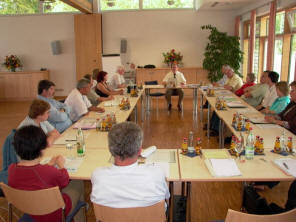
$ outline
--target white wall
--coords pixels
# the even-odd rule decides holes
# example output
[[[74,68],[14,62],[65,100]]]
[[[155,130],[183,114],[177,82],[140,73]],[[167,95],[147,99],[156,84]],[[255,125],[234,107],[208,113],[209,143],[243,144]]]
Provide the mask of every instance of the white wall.
[[[183,61],[185,66],[190,67],[195,66],[202,67],[203,55],[209,33],[208,31],[202,31],[200,27],[205,24],[211,24],[217,27],[220,31],[224,31],[233,34],[234,28],[234,14],[231,10],[226,12],[208,11],[180,10],[171,11],[161,10],[155,11],[111,12],[103,14],[103,49],[105,54],[114,53],[119,53],[120,49],[120,38],[126,38],[128,42],[128,60],[138,65],[153,64],[159,67],[166,66],[162,63],[163,59],[162,53],[168,51],[173,48],[180,52],[184,56]]]
[[[5,55],[15,54],[20,58],[26,71],[35,70],[40,70],[41,67],[46,68],[50,70],[50,79],[55,82],[57,91],[55,95],[66,95],[75,85],[76,78],[75,69],[75,54],[74,31],[74,19],[73,14],[61,14],[57,15],[44,15],[22,16],[0,16],[0,28],[1,32],[0,37],[0,62],[3,63]],[[55,40],[61,40],[62,54],[58,55],[52,55],[50,43]],[[4,67],[0,67],[0,70],[5,70]],[[63,91],[59,91],[59,89],[63,89]]]
[[[207,41],[208,31],[201,31],[200,26],[206,24],[211,24],[217,27],[220,31],[224,31],[233,34],[234,26],[234,16],[232,11],[222,12],[207,11],[177,10],[173,11],[159,10],[160,11],[112,12],[103,14],[103,45],[104,53],[119,53],[120,47],[120,39],[125,37],[128,41],[128,48],[127,61],[133,62],[137,65],[154,64],[158,67],[165,66],[162,62],[163,60],[162,53],[174,48],[182,53],[184,57],[184,66],[190,67],[195,66],[202,67],[203,54]],[[0,60],[1,64],[6,55],[14,54],[20,57],[26,71],[33,70],[38,70],[42,67],[46,68],[50,70],[50,79],[55,82],[58,96],[67,95],[71,89],[75,86],[76,79],[75,68],[75,62],[74,21],[73,14],[58,14],[56,15],[9,16],[0,16]],[[50,42],[56,40],[60,40],[62,47],[62,54],[53,56],[51,51]],[[58,90],[63,88],[63,92]],[[0,69],[5,70],[1,66]]]

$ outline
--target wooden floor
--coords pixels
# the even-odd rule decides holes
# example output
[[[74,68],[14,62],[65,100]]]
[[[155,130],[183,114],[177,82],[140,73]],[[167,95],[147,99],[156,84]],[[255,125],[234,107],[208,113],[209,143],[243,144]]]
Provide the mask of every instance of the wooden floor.
[[[158,112],[156,99],[152,101],[153,106],[150,114],[145,114],[145,119],[143,123],[139,123],[142,127],[144,131],[144,137],[143,148],[153,145],[155,145],[159,148],[176,148],[180,147],[183,137],[187,137],[190,130],[195,134],[194,138],[201,137],[203,148],[218,148],[217,137],[212,137],[209,141],[205,136],[205,131],[202,130],[202,125],[199,118],[195,118],[192,113],[192,100],[184,98],[184,109],[183,113],[178,113],[176,105],[177,101],[173,99],[173,107],[172,112],[168,112],[166,108],[166,103],[161,97],[158,102]],[[241,203],[241,183],[237,182],[214,183],[210,182],[205,183],[192,183],[192,204],[191,221],[196,222],[203,222],[225,218],[228,208],[239,210]],[[7,135],[10,133],[11,129],[16,128],[27,113],[30,102],[0,102],[0,144],[2,145]],[[269,200],[283,205],[287,198],[287,191],[290,183],[284,182],[271,190],[267,190],[261,193]],[[0,220],[7,218],[7,212],[2,208],[7,208],[5,199],[0,198]],[[91,185],[89,181],[85,181],[86,190],[85,194],[88,201],[91,189]],[[89,222],[95,221],[93,210],[90,208],[87,215]],[[177,183],[175,193],[180,193],[180,184]]]

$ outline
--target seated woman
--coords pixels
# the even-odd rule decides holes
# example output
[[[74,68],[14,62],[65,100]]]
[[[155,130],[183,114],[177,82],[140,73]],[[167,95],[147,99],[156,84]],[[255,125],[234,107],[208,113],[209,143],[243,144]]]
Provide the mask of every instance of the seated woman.
[[[261,111],[262,113],[274,115],[274,114],[278,114],[282,112],[290,102],[289,91],[289,86],[287,82],[281,81],[283,82],[280,82],[276,83],[276,90],[278,97],[273,103],[271,107],[268,107]]]
[[[292,132],[294,134],[296,134],[296,114],[295,116],[296,110],[296,81],[293,81],[290,85],[291,88],[290,93],[291,101],[287,106],[282,112],[275,116],[265,116],[265,120],[271,123],[277,124],[286,128]]]
[[[24,126],[31,125],[33,125],[41,128],[47,136],[47,140],[48,146],[51,146],[54,142],[60,135],[60,134],[47,120],[49,115],[50,105],[46,102],[42,100],[36,99],[35,98],[30,106],[28,116],[22,121],[18,127],[18,129]]]
[[[95,90],[96,93],[101,97],[108,97],[112,95],[122,95],[123,93],[123,89],[116,91],[113,90],[109,88],[109,86],[107,84],[107,74],[109,73],[102,71],[100,71],[97,78],[97,86]]]
[[[93,80],[93,78],[90,74],[86,74],[85,76],[84,74],[84,78],[89,80],[91,84],[91,88],[89,93],[88,93],[87,97],[93,106],[97,106],[100,102],[111,100],[114,98],[112,95],[111,95],[107,97],[102,97],[98,95],[95,91],[97,83],[97,81]]]
[[[242,85],[242,87],[235,91],[235,94],[240,97],[241,96],[244,94],[246,88],[250,87],[251,86],[255,85],[255,83],[256,75],[253,73],[248,73],[246,79],[246,83]]]
[[[63,198],[65,203],[65,211],[67,216],[74,209],[79,199],[82,200],[84,193],[82,181],[71,181],[69,184],[69,175],[66,169],[64,168],[65,160],[62,156],[54,156],[49,163],[44,165],[39,164],[43,151],[47,145],[47,137],[43,130],[39,127],[30,125],[22,127],[16,131],[14,138],[14,145],[16,153],[22,159],[17,163],[11,164],[8,170],[8,185],[14,188],[24,190],[36,190],[45,189],[57,186],[61,189]],[[49,214],[39,216],[31,215],[35,222],[57,222],[61,221],[62,210],[60,209]],[[81,216],[80,214],[75,217]]]

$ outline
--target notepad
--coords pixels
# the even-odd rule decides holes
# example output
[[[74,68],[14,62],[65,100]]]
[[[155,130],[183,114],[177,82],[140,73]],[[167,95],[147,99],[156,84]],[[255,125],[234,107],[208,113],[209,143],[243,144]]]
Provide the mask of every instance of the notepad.
[[[269,129],[276,128],[281,129],[282,127],[278,125],[274,124],[256,124],[257,127],[261,129]]]
[[[240,176],[241,174],[241,173],[234,159],[207,159],[206,158],[205,163],[210,173],[215,177],[225,177]]]
[[[267,124],[268,122],[263,118],[265,117],[253,117],[248,119],[250,120],[250,121],[255,124]]]
[[[111,100],[109,101],[105,101],[104,104],[105,107],[118,106],[119,105],[119,101],[115,100]]]
[[[73,125],[73,128],[78,129],[78,128],[85,129],[95,129],[96,127],[96,119],[92,118],[94,119],[83,119],[77,122]]]
[[[67,131],[62,134],[54,143],[54,145],[63,145],[67,143],[74,143],[76,142],[76,138],[77,132],[76,130],[70,130],[72,131]],[[87,138],[90,134],[90,132],[83,131],[84,135],[84,139],[88,139]]]
[[[228,152],[224,149],[220,150],[203,150],[203,154],[204,158],[209,159],[226,159],[230,157]]]
[[[152,163],[161,162],[174,163],[176,162],[175,155],[175,151],[160,150],[158,149],[153,153],[146,159],[146,163]]]
[[[228,102],[226,103],[229,108],[245,108],[246,106],[240,101],[231,101],[233,102]]]
[[[73,173],[77,172],[78,169],[82,163],[84,159],[82,158],[78,158],[78,157],[73,159],[65,158],[65,169],[67,169],[68,173]],[[42,159],[40,163],[42,165],[48,164],[50,161],[52,157],[46,157]]]
[[[275,164],[288,174],[293,176],[296,177],[296,161],[295,159],[287,158],[282,158],[278,159],[275,159],[274,162]]]

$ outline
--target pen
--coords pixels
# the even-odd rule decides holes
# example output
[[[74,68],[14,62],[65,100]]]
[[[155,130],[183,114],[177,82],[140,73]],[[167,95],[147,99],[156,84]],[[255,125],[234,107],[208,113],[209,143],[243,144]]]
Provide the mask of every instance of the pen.
[[[287,170],[288,169],[289,169],[286,163],[284,161],[283,164]]]

